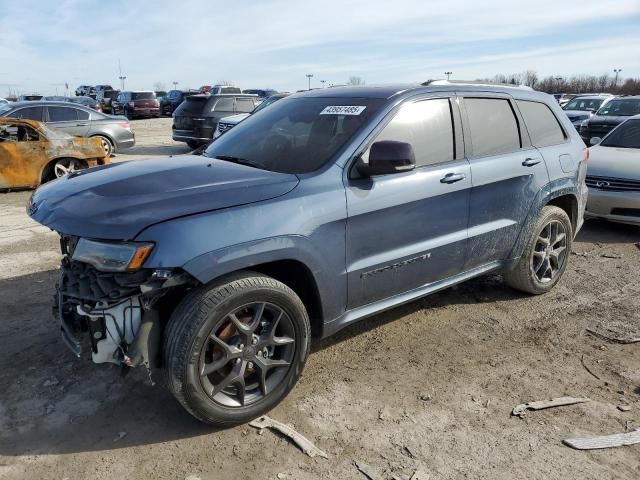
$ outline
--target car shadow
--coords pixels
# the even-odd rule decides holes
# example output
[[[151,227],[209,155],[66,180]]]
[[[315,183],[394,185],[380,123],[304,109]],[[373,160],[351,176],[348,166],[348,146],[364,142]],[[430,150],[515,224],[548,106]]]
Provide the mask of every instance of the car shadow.
[[[95,365],[87,358],[75,359],[60,339],[57,324],[50,312],[57,269],[42,272],[0,280],[0,359],[2,367],[0,380],[0,454],[9,456],[58,454],[117,449],[172,441],[223,432],[200,423],[188,414],[162,385],[162,378],[157,372],[150,376],[144,369],[135,369],[123,378],[115,365]],[[317,352],[393,321],[422,310],[453,305],[500,302],[521,298],[524,294],[515,291],[504,285],[500,275],[487,275],[467,282],[372,317],[348,327],[329,338],[316,341],[311,352]],[[587,224],[580,236],[594,241],[614,235],[621,241],[637,241],[637,229],[623,232],[622,227],[605,224]],[[612,226],[614,234],[604,230]]]
[[[610,222],[603,220],[596,219],[586,220],[583,227],[574,241],[574,245],[578,245],[582,243],[599,243],[603,244],[616,243],[633,243],[640,242],[640,226],[636,226],[625,224]]]

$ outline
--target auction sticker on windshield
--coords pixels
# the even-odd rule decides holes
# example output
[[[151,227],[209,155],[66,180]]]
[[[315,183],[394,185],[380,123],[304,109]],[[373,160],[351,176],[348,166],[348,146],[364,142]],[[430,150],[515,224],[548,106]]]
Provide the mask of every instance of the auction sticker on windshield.
[[[320,115],[359,115],[365,110],[366,106],[326,106],[320,113]]]

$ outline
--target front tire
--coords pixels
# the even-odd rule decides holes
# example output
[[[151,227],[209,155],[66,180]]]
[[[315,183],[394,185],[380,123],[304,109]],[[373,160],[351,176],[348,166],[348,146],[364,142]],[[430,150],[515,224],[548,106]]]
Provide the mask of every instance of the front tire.
[[[180,304],[171,316],[165,333],[163,349],[166,385],[186,410],[202,422],[222,427],[245,423],[272,409],[289,393],[302,373],[310,347],[310,324],[306,310],[300,298],[288,287],[275,279],[253,272],[244,272],[210,286],[204,286],[191,292]]]
[[[522,256],[513,270],[504,273],[505,282],[514,289],[533,294],[541,294],[549,292],[558,282],[566,269],[572,244],[573,236],[572,224],[570,218],[564,210],[556,206],[547,205],[542,209]]]

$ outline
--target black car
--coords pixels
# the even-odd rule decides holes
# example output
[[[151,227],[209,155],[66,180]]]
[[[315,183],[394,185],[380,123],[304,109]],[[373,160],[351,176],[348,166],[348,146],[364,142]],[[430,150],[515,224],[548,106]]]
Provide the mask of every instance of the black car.
[[[591,138],[596,137],[603,138],[612,130],[631,116],[640,114],[640,96],[629,96],[625,97],[616,98],[608,102],[599,109],[594,116],[582,123],[579,130],[580,135],[586,144],[590,145]]]
[[[97,93],[96,100],[99,104],[102,112],[112,114],[113,112],[112,101],[117,98],[120,93],[120,90],[104,90]]]
[[[255,95],[237,94],[203,95],[199,94],[187,97],[174,112],[174,120],[172,128],[172,136],[174,140],[185,142],[192,148],[196,148],[206,143],[212,139],[219,120],[238,113],[250,113],[261,102]]]
[[[160,101],[160,109],[161,115],[171,115],[176,109],[183,101],[186,97],[198,94],[200,92],[193,90],[170,90]]]

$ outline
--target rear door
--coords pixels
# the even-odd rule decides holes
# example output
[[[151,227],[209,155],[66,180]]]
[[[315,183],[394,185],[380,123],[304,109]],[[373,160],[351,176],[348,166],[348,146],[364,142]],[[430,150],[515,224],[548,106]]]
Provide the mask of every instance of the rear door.
[[[414,148],[417,167],[411,172],[365,178],[350,178],[346,187],[348,215],[347,224],[347,245],[348,305],[350,309],[392,296],[459,273],[463,268],[465,257],[471,176],[468,162],[464,157],[460,119],[456,103],[446,97],[428,98],[405,103],[379,133],[372,137],[360,157],[366,162],[370,145],[376,141],[392,140],[410,143]]]
[[[47,125],[64,131],[72,135],[79,136],[86,136],[89,130],[89,118],[82,120],[78,118],[78,113],[79,109],[73,107],[61,106],[48,106],[47,109],[48,114]]]
[[[465,145],[468,153],[473,181],[470,199],[469,234],[469,247],[465,269],[469,269],[495,261],[507,259],[532,205],[536,194],[548,183],[549,177],[541,154],[530,143],[525,133],[522,119],[510,96],[497,94],[478,95],[475,91],[473,95],[464,95],[461,102],[465,129]]]

